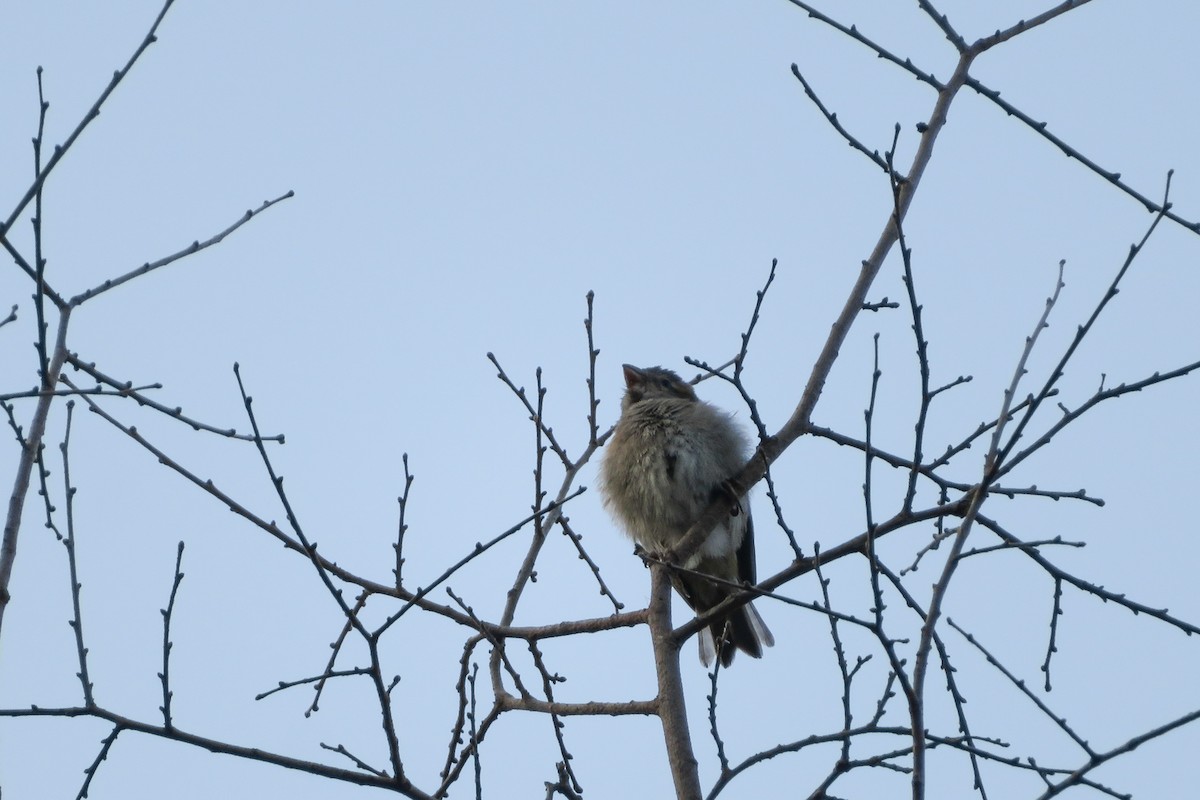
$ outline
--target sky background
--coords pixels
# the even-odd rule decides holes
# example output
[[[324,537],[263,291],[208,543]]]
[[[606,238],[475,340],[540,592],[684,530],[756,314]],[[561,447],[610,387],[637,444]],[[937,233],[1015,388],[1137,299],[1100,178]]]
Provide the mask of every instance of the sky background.
[[[788,418],[831,324],[891,210],[886,177],[831,130],[790,72],[796,62],[830,109],[869,146],[884,151],[900,123],[899,164],[908,165],[934,92],[786,2],[516,3],[512,4],[177,2],[152,46],[46,184],[44,227],[48,280],[69,296],[214,234],[269,197],[297,193],[213,248],[91,301],[72,316],[71,349],[119,379],[165,385],[154,397],[218,427],[248,428],[231,367],[239,361],[263,430],[288,436],[271,454],[308,533],[331,559],[378,580],[389,581],[404,452],[412,470],[406,573],[416,586],[526,515],[532,498],[533,426],[484,355],[493,351],[515,382],[531,390],[542,367],[548,420],[573,457],[587,442],[586,292],[594,291],[601,425],[616,421],[623,362],[686,369],[684,355],[719,364],[733,357],[773,258],[779,260],[744,376],[771,431]],[[386,759],[365,681],[334,683],[311,719],[306,688],[253,700],[278,682],[320,673],[342,619],[308,564],[195,489],[94,415],[78,412],[70,436],[83,616],[97,701],[132,718],[159,721],[162,622],[178,541],[187,542],[172,635],[175,724],[195,733],[349,767],[317,743],[340,744],[375,765]],[[1066,259],[1066,287],[1030,363],[1022,394],[1039,386],[1151,220],[1144,209],[982,98],[960,94],[906,223],[936,385],[974,378],[935,401],[925,453],[936,454],[997,413],[1018,356]],[[1071,572],[1196,623],[1194,486],[1199,384],[1195,375],[1099,406],[1013,475],[1011,485],[1088,491],[1107,505],[993,498],[984,509],[1022,538],[1087,541],[1047,553]],[[972,74],[1148,197],[1160,198],[1169,168],[1176,211],[1200,220],[1195,74],[1200,7],[1185,0],[1133,4],[1099,0],[982,56]],[[1066,589],[1048,702],[1101,750],[1199,707],[1197,638]],[[0,75],[0,182],[5,216],[30,182],[39,64],[49,105],[46,141],[60,143],[147,32],[159,4],[8,3]],[[1198,236],[1164,222],[1066,374],[1060,399],[1073,408],[1097,389],[1197,360]],[[742,657],[720,682],[721,726],[732,759],[840,726],[840,682],[824,617],[759,601],[779,645],[758,663]],[[0,707],[79,703],[66,559],[30,494],[0,647]],[[357,797],[379,793],[124,733],[91,786],[90,798]],[[861,437],[877,332],[882,371],[873,438],[882,448],[909,453],[918,398],[910,313],[904,308],[858,318],[814,415],[815,423]],[[1040,687],[1054,585],[1023,556],[1006,554],[964,561],[946,608],[1032,685]],[[464,630],[439,618],[410,615],[386,644],[410,777],[431,790],[445,757]],[[806,552],[836,545],[864,529],[861,454],[806,437],[774,468],[784,510]],[[6,800],[73,797],[109,726],[88,720],[0,720],[0,783]],[[656,719],[567,719],[565,732],[586,797],[669,796],[671,787]],[[959,636],[946,631],[975,733],[1010,741],[1013,756],[1077,767],[1081,755]],[[266,518],[284,519],[253,446],[202,433],[112,398],[104,407]],[[644,628],[545,643],[562,700],[649,698],[654,668]],[[548,717],[509,713],[493,728],[482,753],[486,797],[539,797],[558,757]],[[917,4],[860,0],[820,6],[941,79],[951,74],[956,52]],[[516,622],[534,624],[611,612],[567,540],[552,536]],[[1094,777],[1140,797],[1178,797],[1200,741],[1194,725],[1101,769]],[[649,578],[591,490],[567,512],[616,595],[630,610],[645,606]],[[31,282],[12,266],[0,272],[0,308],[18,304],[19,322],[0,329],[0,392],[36,385]],[[723,798],[810,792],[837,757],[830,749],[778,758],[735,781]],[[449,582],[483,617],[496,619],[529,537],[524,532]],[[937,3],[969,40],[1040,12],[1049,2]],[[709,681],[687,646],[683,667],[705,787],[715,776],[704,703]],[[760,577],[780,571],[792,557],[761,488],[755,492]],[[846,630],[849,657],[875,653],[856,686],[855,719],[869,719],[886,671],[872,639]],[[847,558],[826,573],[838,607],[863,616],[870,606],[863,560]],[[929,797],[968,797],[972,783],[965,758],[934,759]],[[907,789],[904,775],[859,770],[834,787],[846,798]],[[990,768],[989,797],[1034,797],[1044,789],[1037,777]],[[882,542],[880,555],[898,570],[931,533],[913,527]],[[876,470],[876,515],[886,516],[903,496],[903,477]],[[52,490],[61,498],[62,405],[47,432]],[[870,297],[904,299],[899,257],[893,252]],[[932,674],[931,727],[954,734],[940,673]],[[736,393],[712,380],[700,395],[748,419]],[[953,476],[972,482],[983,460],[979,446],[954,461]],[[811,574],[784,589],[802,601],[820,596]],[[19,452],[10,435],[0,485],[9,486]],[[925,597],[940,561],[909,577]],[[11,237],[31,257],[28,212]],[[893,597],[896,636],[917,631]],[[896,700],[884,721],[907,724]]]

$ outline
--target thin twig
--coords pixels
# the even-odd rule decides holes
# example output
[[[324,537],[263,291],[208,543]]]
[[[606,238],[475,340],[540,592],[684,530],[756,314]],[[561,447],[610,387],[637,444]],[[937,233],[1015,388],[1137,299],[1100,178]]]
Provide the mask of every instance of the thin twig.
[[[402,494],[397,498],[399,509],[397,540],[394,546],[395,556],[395,564],[394,573],[397,589],[403,588],[402,571],[405,560],[403,554],[404,537],[408,529],[408,525],[405,520],[411,486],[415,477],[409,472],[408,453],[402,453],[402,463],[404,471],[404,486]]]
[[[235,428],[222,428],[205,423],[184,414],[181,406],[171,407],[156,401],[144,394],[145,389],[163,389],[161,382],[136,387],[129,381],[121,381],[99,370],[93,362],[84,362],[77,353],[68,353],[66,362],[76,370],[83,372],[92,378],[99,384],[110,387],[116,395],[133,399],[140,406],[146,406],[171,418],[186,424],[194,430],[210,432],[228,438],[252,442],[257,438],[252,434],[239,434]],[[285,436],[281,434],[261,436],[262,441],[267,442],[285,443]],[[92,390],[73,390],[71,394],[87,394],[96,395],[109,393]]]
[[[357,667],[352,669],[327,671],[321,674],[291,681],[279,681],[277,687],[255,695],[254,700],[260,701],[272,695],[294,687],[324,682],[331,678],[364,675],[370,675],[370,670],[365,668]]]
[[[707,702],[710,734],[715,746],[721,773],[726,773],[729,769],[729,760],[726,754],[724,742],[719,732],[717,713],[717,701],[719,685],[718,677],[721,673],[721,660],[716,658],[713,668],[709,673],[710,685],[710,691],[706,698]]]
[[[174,693],[170,690],[169,674],[170,653],[174,646],[170,638],[170,626],[178,590],[184,575],[181,569],[182,556],[184,551],[184,542],[180,541],[178,545],[174,576],[167,607],[161,610],[164,619],[163,630],[163,670],[158,674],[162,687],[163,704],[160,708],[164,721],[164,727],[169,730],[174,727],[171,712],[171,701]]]
[[[84,769],[85,777],[75,800],[84,800],[88,795],[91,783],[95,776],[101,764],[106,760],[111,749],[117,738],[124,729],[121,725],[116,725],[108,736],[102,741],[101,747],[91,765]]]
[[[146,35],[122,68],[115,71],[111,79],[91,107],[62,144],[55,146],[54,151],[50,158],[37,174],[34,180],[0,227],[0,237],[4,236],[24,209],[40,190],[46,179],[87,127],[99,114],[102,106],[149,46],[157,41],[157,29],[175,0],[166,0]]]
[[[1032,691],[1028,688],[1024,680],[1019,679],[970,633],[948,618],[946,623],[960,634],[983,655],[990,665],[998,671],[1027,698],[1036,706],[1043,715],[1052,721],[1066,734],[1090,757],[1096,757],[1096,753],[1085,738],[1078,734],[1067,722],[1066,718],[1056,714]]]
[[[264,201],[257,209],[249,209],[236,221],[223,230],[203,242],[196,240],[190,245],[172,254],[152,262],[148,262],[118,277],[106,280],[101,284],[72,297],[68,303],[74,308],[95,297],[145,274],[180,260],[195,253],[218,244],[253,218],[276,204],[294,196],[294,191],[290,190],[284,194],[273,199]]]
[[[817,95],[796,64],[792,64],[792,73],[799,80],[803,87],[806,95],[840,136],[847,142],[849,146],[863,154],[877,166],[886,172],[891,168],[881,156],[877,150],[871,150],[845,128],[837,118],[836,112],[830,112]]]
[[[1049,628],[1049,640],[1047,644],[1046,656],[1041,668],[1044,674],[1044,689],[1047,693],[1052,690],[1050,674],[1050,669],[1052,656],[1057,650],[1058,620],[1063,613],[1061,604],[1062,598],[1062,579],[1055,578],[1054,585],[1053,604]]]
[[[555,738],[564,764],[573,790],[577,793],[582,794],[584,790],[570,764],[573,758],[567,749],[563,734],[564,724],[559,718],[557,714],[552,711],[550,717]],[[566,681],[560,676],[549,672],[545,665],[543,657],[535,642],[531,640],[527,644],[535,665],[542,677],[546,702],[552,706],[555,702],[553,691],[553,684]]]
[[[582,535],[573,530],[569,523],[569,519],[561,515],[557,521],[563,532],[576,548],[579,559],[586,563],[598,584],[601,595],[607,597],[613,605],[614,613],[619,613],[625,606],[615,596],[604,580],[600,573],[599,567],[583,547],[582,540]]]
[[[73,611],[73,617],[69,624],[74,633],[80,669],[78,675],[81,683],[85,706],[90,707],[94,706],[93,688],[89,675],[87,655],[88,651],[84,644],[80,597],[82,586],[78,577],[76,550],[76,537],[74,521],[74,497],[77,490],[71,484],[69,454],[70,433],[72,427],[74,402],[68,402],[64,436],[60,447],[63,463],[63,474],[67,527],[67,534],[62,540],[67,551]]]
[[[928,353],[928,342],[924,334],[921,305],[918,301],[912,262],[912,252],[907,243],[902,221],[898,215],[901,187],[892,168],[901,128],[897,123],[891,148],[887,153],[888,172],[895,215],[894,219],[897,235],[897,242],[902,259],[904,283],[913,324],[912,328],[916,344],[917,363],[920,382],[920,398],[918,414],[914,429],[913,457],[903,507],[910,511],[914,503],[923,455],[924,438],[929,409],[934,394],[930,389],[930,369]],[[957,36],[943,15],[940,21],[952,42]],[[931,14],[935,13],[931,5],[922,5]],[[957,43],[961,43],[961,37],[957,37]]]
[[[1099,300],[1088,319],[1078,328],[1075,335],[1033,401],[1027,407],[1009,439],[999,454],[995,467],[999,472],[997,477],[1012,468],[1020,459],[1014,459],[1009,463],[1009,456],[1023,432],[1058,381],[1064,374],[1067,365],[1108,304],[1118,293],[1120,283],[1164,217],[1165,209],[1169,208],[1170,187],[1173,173],[1169,171],[1165,183],[1162,210],[1158,212],[1138,243],[1133,244],[1105,293]]]
[[[45,315],[46,284],[45,279],[46,258],[44,252],[43,227],[43,187],[38,185],[34,199],[35,207],[32,223],[34,235],[34,249],[35,285],[34,300],[37,331],[36,345],[38,353],[39,368],[38,372],[42,390],[54,389],[54,385],[46,383],[49,376],[49,358],[47,338],[48,326]],[[39,104],[38,129],[33,141],[35,178],[41,171],[41,154],[44,137],[46,115],[49,105],[44,96],[42,76],[43,71],[40,65],[36,70]]]
[[[1143,615],[1155,618],[1172,626],[1188,635],[1200,634],[1200,626],[1171,615],[1168,608],[1157,608],[1130,599],[1123,593],[1114,592],[1096,584],[1084,580],[1056,566],[1041,554],[1037,547],[1023,541],[1006,530],[997,521],[979,513],[977,521],[1004,541],[1022,552],[1036,563],[1049,575],[1098,598],[1103,602],[1116,604],[1136,615]]]
[[[420,601],[464,566],[522,529],[529,523],[542,518],[558,510],[562,504],[579,496],[586,491],[586,487],[581,487],[560,502],[551,502],[546,508],[532,513],[508,529],[484,543],[476,543],[471,551],[447,568],[429,584],[416,590],[406,604],[390,616],[375,631],[373,635],[377,637],[383,633],[412,608],[421,605]]]
[[[389,777],[387,773],[368,764],[361,759],[350,752],[342,745],[331,746],[323,742],[319,743],[321,748],[344,756],[356,765],[360,769],[385,779]]]
[[[1047,800],[1060,794],[1065,790],[1083,782],[1087,773],[1125,753],[1131,752],[1146,743],[1200,719],[1200,710],[1195,710],[1160,726],[1130,739],[1124,743],[1106,752],[1097,754],[1071,774],[1039,796],[1038,800]]]
[[[924,687],[931,649],[950,583],[960,561],[960,557],[976,517],[988,494],[988,489],[1000,457],[1000,442],[1020,380],[1026,373],[1026,364],[1042,331],[1048,326],[1048,318],[1056,303],[1064,285],[1062,279],[1064,264],[1060,262],[1055,287],[1031,335],[1027,338],[1009,386],[1004,392],[1002,404],[983,465],[981,483],[968,495],[969,505],[954,537],[942,571],[934,586],[922,626],[920,639],[914,660],[913,685],[917,700],[914,706],[913,723],[914,748],[912,785],[914,798],[923,797],[926,765],[923,746],[924,724]]]
[[[347,638],[354,627],[348,619],[344,624],[337,638],[330,645],[331,653],[323,674],[319,679],[315,687],[312,701],[304,715],[308,717],[319,710],[319,705],[324,689],[327,684],[327,676],[331,676],[335,665]],[[363,590],[359,595],[352,610],[356,618],[364,607],[370,595],[369,590]]]
[[[918,0],[918,5],[939,27],[945,35],[948,41],[952,43],[960,53],[968,47],[965,40],[951,24],[947,16],[936,9],[930,0]]]
[[[477,741],[478,731],[476,714],[477,702],[476,691],[478,672],[478,664],[474,664],[468,680],[469,688],[469,710],[467,715],[470,725],[471,741]],[[471,751],[471,756],[474,774],[476,795],[476,800],[482,800],[482,769],[479,748],[475,747]]]

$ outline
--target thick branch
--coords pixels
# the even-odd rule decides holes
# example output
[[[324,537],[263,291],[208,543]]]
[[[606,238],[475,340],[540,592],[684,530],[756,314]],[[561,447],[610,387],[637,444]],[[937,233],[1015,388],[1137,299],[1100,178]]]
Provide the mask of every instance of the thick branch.
[[[798,438],[809,430],[812,415],[828,377],[856,318],[861,312],[869,290],[898,236],[897,224],[903,221],[931,157],[938,136],[945,125],[951,103],[965,82],[972,59],[971,53],[964,53],[951,78],[941,89],[904,182],[877,242],[868,259],[863,262],[858,278],[845,302],[821,351],[799,402],[791,417],[777,434],[762,442],[753,457],[730,482],[735,496],[741,496],[764,476],[768,467]],[[719,498],[713,501],[672,552],[674,563],[683,563],[695,552],[722,514],[727,513],[727,503]]]
[[[3,539],[0,543],[0,626],[4,612],[11,598],[9,587],[16,554],[21,517],[33,467],[38,458],[51,404],[55,394],[51,391],[44,391],[38,401],[17,469],[13,490],[10,497],[3,535]],[[60,315],[55,347],[43,387],[52,387],[57,384],[63,365],[66,353],[66,334],[70,317],[70,309],[64,308]]]
[[[672,634],[671,611],[671,586],[667,567],[659,564],[651,564],[651,595],[649,615],[658,686],[657,705],[673,780],[678,800],[700,800],[702,796],[698,772],[698,763],[691,743],[679,661],[679,644]]]

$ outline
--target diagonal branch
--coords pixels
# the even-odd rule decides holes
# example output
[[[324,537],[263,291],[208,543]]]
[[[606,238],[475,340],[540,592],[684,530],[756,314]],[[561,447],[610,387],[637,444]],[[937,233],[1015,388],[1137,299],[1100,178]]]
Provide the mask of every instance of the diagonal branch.
[[[33,467],[39,456],[48,415],[54,395],[53,391],[43,391],[36,407],[17,467],[13,490],[10,496],[3,534],[3,538],[0,542],[0,625],[11,597],[9,587],[16,555],[22,512],[29,487]],[[70,315],[70,308],[64,308],[60,315],[55,345],[44,387],[52,387],[57,384],[66,356],[66,336]]]
[[[103,105],[149,46],[157,41],[157,30],[175,0],[166,0],[146,35],[123,67],[115,71],[108,84],[76,127],[62,144],[55,147],[52,155],[41,169],[23,196],[0,226],[0,238],[5,238],[5,235],[28,204],[40,190],[49,175],[92,121],[98,116]]]
[[[819,355],[794,413],[777,434],[762,442],[748,463],[730,481],[732,491],[739,497],[761,479],[770,465],[798,438],[809,430],[812,415],[833,366],[855,320],[861,312],[868,292],[898,236],[897,224],[903,221],[930,160],[938,137],[945,125],[950,106],[966,80],[973,56],[967,53],[960,59],[953,75],[942,89],[926,124],[905,181],[876,244],[867,260],[863,262],[858,278],[845,302]],[[727,510],[727,504],[717,497],[673,549],[671,561],[683,563],[698,550],[703,539]]]
[[[236,221],[223,230],[203,242],[196,240],[191,245],[163,258],[147,263],[116,278],[110,279],[71,298],[69,302],[70,306],[78,306],[95,297],[147,273],[168,265],[200,251],[218,244],[256,216],[273,206],[294,196],[294,192],[290,190],[281,196],[265,201],[256,209],[249,209]]]

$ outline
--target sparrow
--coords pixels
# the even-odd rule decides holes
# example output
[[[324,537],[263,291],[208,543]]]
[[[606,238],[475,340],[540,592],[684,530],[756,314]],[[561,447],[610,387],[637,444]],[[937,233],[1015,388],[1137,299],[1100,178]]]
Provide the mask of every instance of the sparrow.
[[[727,480],[744,464],[751,444],[730,415],[698,398],[692,386],[672,371],[661,367],[638,368],[627,364],[623,366],[626,389],[621,405],[621,415],[603,455],[599,480],[605,505],[631,538],[652,555],[662,556],[681,540],[690,527],[715,498],[729,499],[730,509],[683,567],[694,572],[670,574],[673,587],[697,614],[704,613],[737,592],[736,585],[757,583],[752,520],[747,496],[733,497]],[[718,653],[723,666],[729,666],[738,649],[758,659],[775,640],[756,609],[748,603],[712,621],[698,636],[701,662],[709,667]],[[716,583],[694,573],[712,576],[728,583]]]

